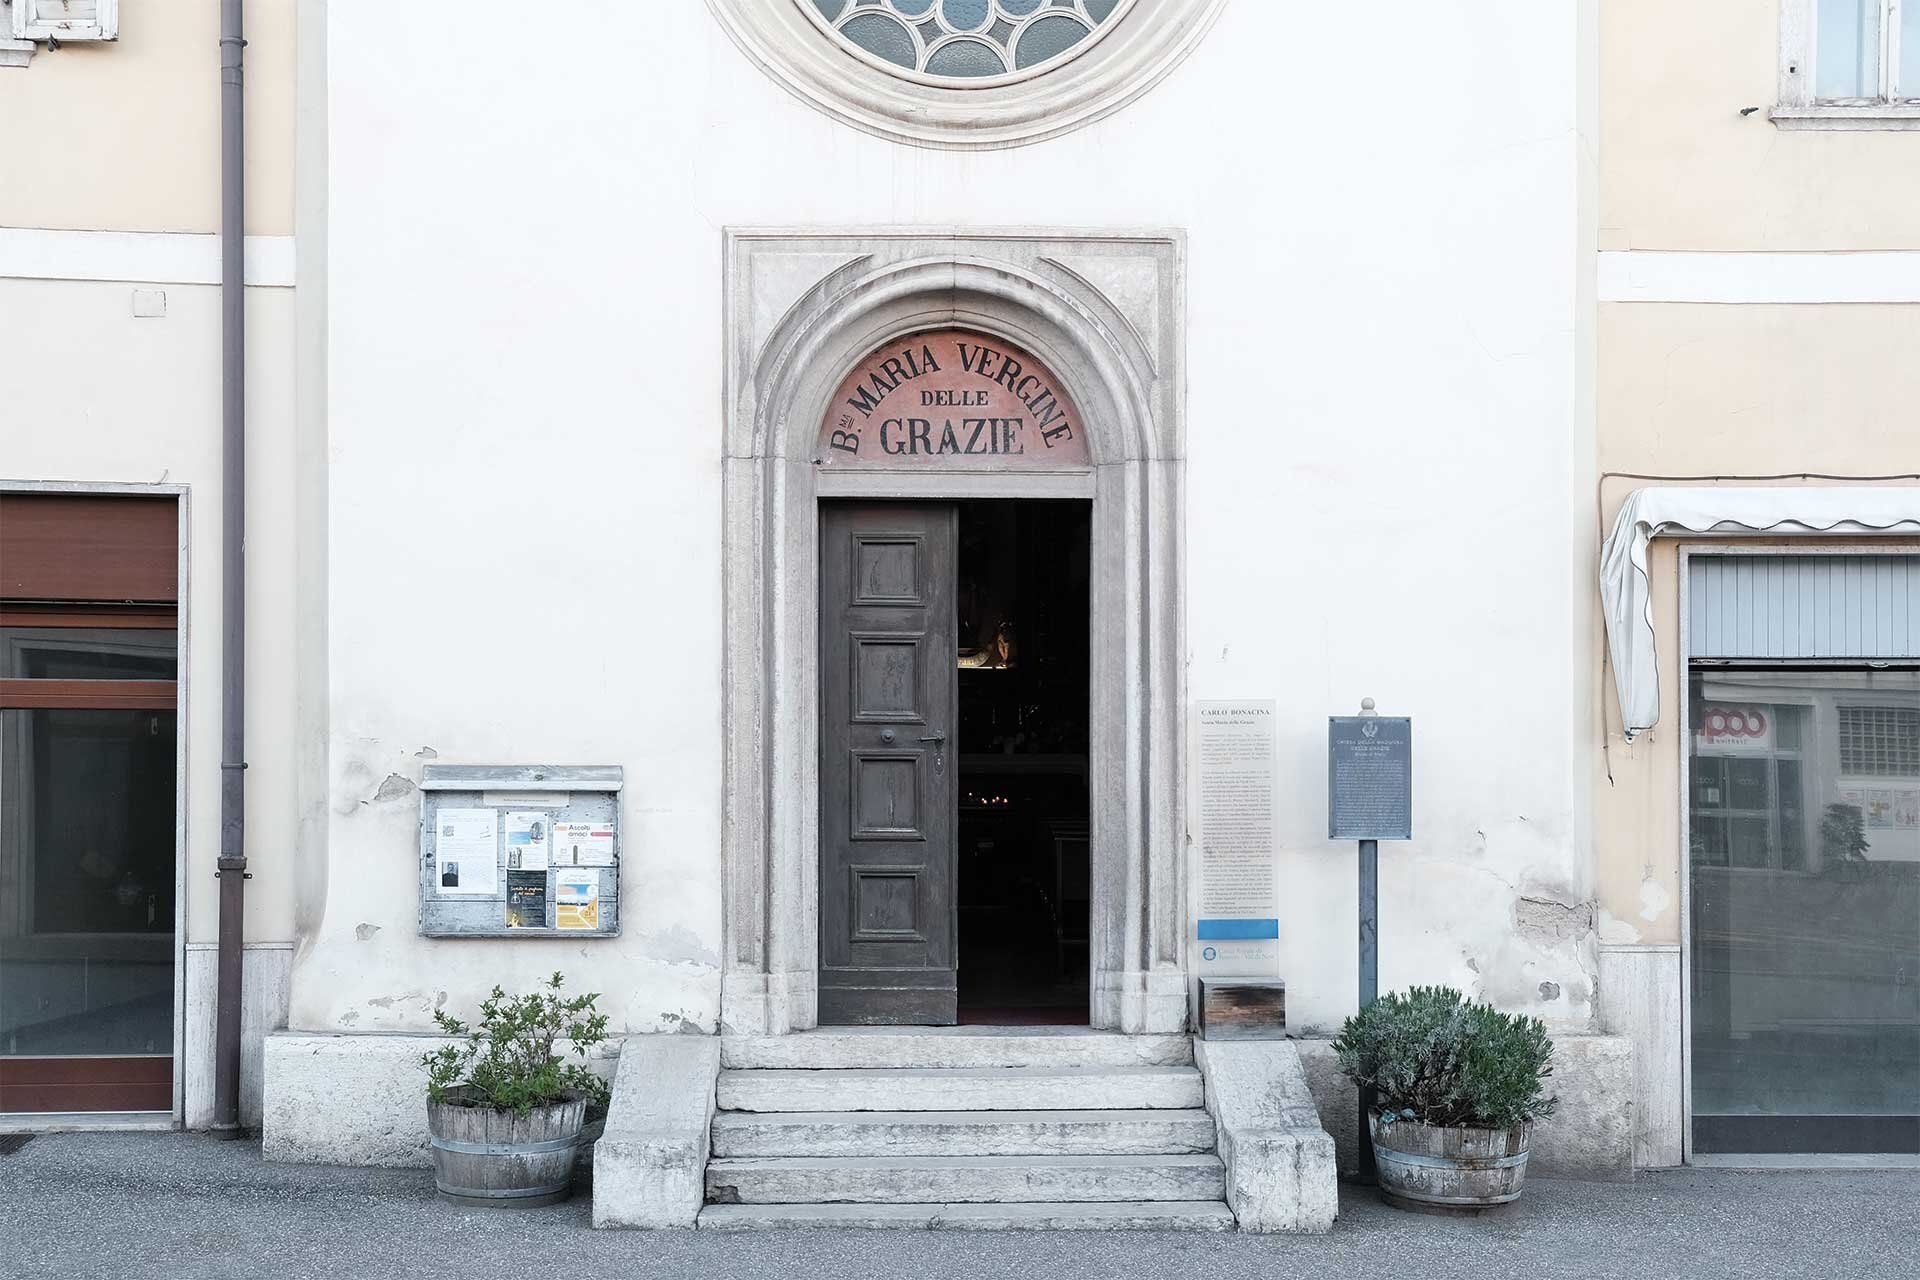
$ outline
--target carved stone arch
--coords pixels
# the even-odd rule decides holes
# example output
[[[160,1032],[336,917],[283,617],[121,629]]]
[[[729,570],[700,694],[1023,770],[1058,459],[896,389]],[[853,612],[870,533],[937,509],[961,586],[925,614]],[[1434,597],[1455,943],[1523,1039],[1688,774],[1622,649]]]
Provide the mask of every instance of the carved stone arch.
[[[1002,338],[1037,354],[1068,386],[1083,410],[1095,463],[1162,458],[1150,398],[1154,367],[1136,332],[1103,296],[1082,280],[1077,291],[1012,264],[974,257],[917,258],[856,272],[837,272],[797,302],[774,329],[753,374],[757,392],[753,453],[795,458],[811,456],[833,390],[853,365],[888,343],[916,332],[963,327]]]
[[[1092,500],[1091,768],[1093,1025],[1132,1032],[1181,1030],[1187,1023],[1184,750],[1181,249],[1177,236],[739,232],[727,235],[724,702],[727,747],[722,820],[724,939],[722,1027],[733,1033],[779,1033],[815,1026],[818,970],[817,670],[818,634],[818,501],[824,497],[1082,497]],[[1046,363],[1078,403],[1093,462],[1084,468],[955,476],[877,472],[823,474],[812,459],[830,398],[848,372],[880,346],[917,331],[970,328],[1022,347]]]

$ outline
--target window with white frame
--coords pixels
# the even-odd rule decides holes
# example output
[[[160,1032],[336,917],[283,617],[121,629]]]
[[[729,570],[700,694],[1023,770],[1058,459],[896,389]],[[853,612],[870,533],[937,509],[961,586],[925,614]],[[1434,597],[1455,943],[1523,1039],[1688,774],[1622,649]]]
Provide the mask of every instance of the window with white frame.
[[[11,36],[17,39],[33,41],[109,41],[117,39],[117,18],[118,0],[9,0]]]
[[[1782,0],[1781,101],[1773,116],[1780,124],[1825,124],[1829,127],[1920,128],[1920,0]]]

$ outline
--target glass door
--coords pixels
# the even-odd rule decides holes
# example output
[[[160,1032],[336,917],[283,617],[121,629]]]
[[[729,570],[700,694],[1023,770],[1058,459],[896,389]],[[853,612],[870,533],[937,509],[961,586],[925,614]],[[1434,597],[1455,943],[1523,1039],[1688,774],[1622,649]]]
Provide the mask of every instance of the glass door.
[[[173,500],[9,495],[0,500],[0,844],[0,1113],[173,1111],[174,1081],[177,758],[177,513]]]
[[[1805,669],[1698,664],[1691,673],[1688,825],[1691,857],[1693,1142],[1697,1152],[1920,1152],[1920,671],[1890,666]]]

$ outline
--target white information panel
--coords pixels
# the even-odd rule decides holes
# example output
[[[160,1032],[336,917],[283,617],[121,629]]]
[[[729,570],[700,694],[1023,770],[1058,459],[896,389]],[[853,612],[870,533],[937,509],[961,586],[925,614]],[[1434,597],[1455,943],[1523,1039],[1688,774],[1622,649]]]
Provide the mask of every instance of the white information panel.
[[[1195,967],[1198,976],[1278,976],[1278,892],[1275,841],[1275,703],[1271,700],[1196,701],[1192,710],[1191,755],[1193,778],[1190,822],[1198,882]]]

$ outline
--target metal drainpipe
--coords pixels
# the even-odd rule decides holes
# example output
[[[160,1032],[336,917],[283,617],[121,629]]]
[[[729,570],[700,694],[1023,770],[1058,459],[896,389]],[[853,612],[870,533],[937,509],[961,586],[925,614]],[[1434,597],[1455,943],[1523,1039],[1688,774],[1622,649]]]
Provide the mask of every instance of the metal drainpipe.
[[[244,897],[247,863],[244,838],[245,703],[244,532],[245,527],[244,228],[243,40],[242,0],[222,0],[220,38],[221,122],[222,372],[223,479],[222,484],[222,750],[220,846],[218,859],[219,905],[213,1131],[228,1136],[238,1136]]]

